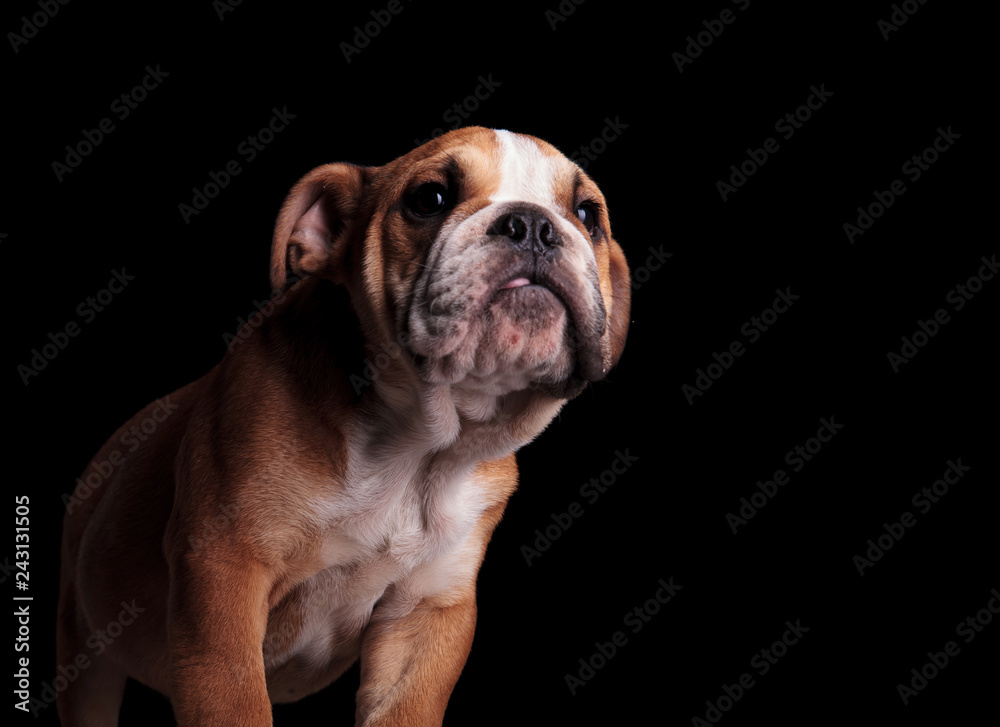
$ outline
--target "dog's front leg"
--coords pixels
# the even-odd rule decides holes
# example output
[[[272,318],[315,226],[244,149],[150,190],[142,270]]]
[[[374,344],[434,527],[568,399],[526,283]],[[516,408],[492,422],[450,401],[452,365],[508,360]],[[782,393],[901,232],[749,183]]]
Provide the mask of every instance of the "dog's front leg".
[[[425,599],[406,615],[397,616],[398,605],[390,600],[377,606],[364,636],[361,658],[361,683],[357,698],[356,726],[363,727],[439,727],[450,695],[468,656],[475,630],[476,610],[474,587],[470,587],[467,593],[447,600]]]
[[[189,554],[175,559],[171,566],[171,589],[168,623],[170,644],[171,700],[179,727],[269,727],[272,723],[272,712],[266,686],[262,649],[267,619],[268,573],[261,565],[232,557],[213,555],[196,558]]]

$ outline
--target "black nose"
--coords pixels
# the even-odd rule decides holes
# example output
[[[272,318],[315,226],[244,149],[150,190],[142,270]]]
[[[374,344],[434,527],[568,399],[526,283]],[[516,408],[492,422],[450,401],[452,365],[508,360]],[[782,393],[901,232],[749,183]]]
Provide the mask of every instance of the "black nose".
[[[526,208],[512,211],[500,216],[489,229],[488,234],[506,236],[515,246],[533,250],[538,253],[546,253],[560,244],[559,235],[550,219],[540,210]]]

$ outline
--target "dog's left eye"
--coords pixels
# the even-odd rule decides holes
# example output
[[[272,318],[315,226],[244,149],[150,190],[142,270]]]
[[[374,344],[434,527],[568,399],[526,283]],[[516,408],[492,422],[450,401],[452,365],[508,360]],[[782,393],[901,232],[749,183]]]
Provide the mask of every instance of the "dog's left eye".
[[[449,203],[449,196],[447,188],[438,183],[426,183],[419,186],[408,195],[406,203],[410,210],[421,216],[432,216],[445,210]]]
[[[576,212],[579,219],[589,234],[593,235],[595,231],[597,223],[597,215],[592,203],[584,203],[577,208]]]

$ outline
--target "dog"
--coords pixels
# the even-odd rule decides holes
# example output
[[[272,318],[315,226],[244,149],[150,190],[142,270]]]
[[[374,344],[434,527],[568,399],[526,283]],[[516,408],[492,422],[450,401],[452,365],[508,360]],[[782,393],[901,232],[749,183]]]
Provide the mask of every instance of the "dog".
[[[475,583],[486,546],[518,481],[515,451],[538,435],[567,401],[607,374],[621,357],[630,321],[630,276],[623,250],[612,236],[605,197],[584,171],[544,140],[508,131],[469,127],[448,132],[380,168],[334,162],[314,169],[293,186],[277,218],[269,269],[275,295],[207,375],[141,410],[105,443],[80,480],[100,483],[87,492],[76,491],[64,521],[57,633],[57,663],[69,665],[86,653],[86,666],[57,696],[63,726],[116,725],[127,676],[167,695],[181,727],[271,726],[273,704],[300,699],[327,686],[360,659],[356,725],[437,726],[468,655],[476,621]],[[155,430],[125,456],[117,445],[137,425],[154,421]]]

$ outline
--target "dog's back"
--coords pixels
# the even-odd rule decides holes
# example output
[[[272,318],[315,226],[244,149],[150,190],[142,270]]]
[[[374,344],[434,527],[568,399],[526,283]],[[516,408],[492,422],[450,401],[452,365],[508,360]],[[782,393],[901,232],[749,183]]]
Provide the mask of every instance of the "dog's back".
[[[611,236],[606,206],[597,186],[550,144],[508,132],[473,128],[452,132],[378,169],[335,163],[312,170],[292,189],[278,218],[272,250],[271,282],[280,297],[206,377],[143,409],[108,441],[88,468],[69,505],[65,526],[58,660],[80,674],[58,699],[65,726],[114,723],[128,675],[168,695],[180,725],[270,724],[272,703],[294,700],[323,687],[361,657],[357,720],[364,725],[438,725],[471,646],[476,621],[475,580],[488,542],[518,481],[514,452],[541,432],[566,401],[606,374],[622,354],[629,315],[629,275],[623,252]]]
[[[174,460],[191,412],[204,387],[204,378],[144,407],[110,437],[84,471],[67,505],[64,518],[61,559],[58,663],[66,665],[85,659],[90,663],[79,671],[82,684],[94,683],[92,688],[74,689],[76,694],[98,696],[117,682],[118,668],[108,658],[108,650],[128,651],[130,643],[163,643],[163,650],[144,648],[128,655],[128,660],[143,670],[132,675],[155,688],[164,688],[167,670],[164,610],[169,577],[162,551],[162,538],[174,501]],[[123,603],[139,612],[137,618],[126,612],[127,624],[122,623]]]

